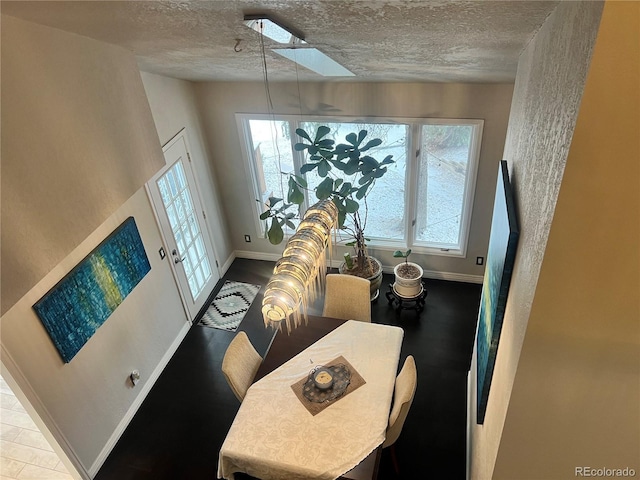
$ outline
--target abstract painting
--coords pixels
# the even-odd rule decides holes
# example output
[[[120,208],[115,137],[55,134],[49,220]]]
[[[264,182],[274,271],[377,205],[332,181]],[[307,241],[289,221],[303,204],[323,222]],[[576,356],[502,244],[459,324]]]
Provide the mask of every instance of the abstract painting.
[[[514,265],[519,233],[518,223],[515,208],[515,200],[508,173],[507,162],[501,161],[498,176],[487,259],[480,304],[477,340],[477,424],[483,424],[484,420],[505,310],[510,282]]]
[[[133,217],[129,217],[97,247],[33,306],[44,326],[65,363],[71,360],[134,288],[151,269],[150,264]]]

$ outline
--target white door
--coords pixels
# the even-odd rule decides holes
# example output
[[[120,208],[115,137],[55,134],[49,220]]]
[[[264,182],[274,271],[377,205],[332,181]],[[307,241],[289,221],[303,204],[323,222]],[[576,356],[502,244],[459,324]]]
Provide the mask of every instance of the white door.
[[[215,256],[215,252],[207,225],[191,163],[191,159],[184,130],[163,147],[166,166],[147,183],[147,188],[152,200],[167,251],[168,258],[174,273],[184,305],[190,320],[193,321],[216,284],[220,277]]]

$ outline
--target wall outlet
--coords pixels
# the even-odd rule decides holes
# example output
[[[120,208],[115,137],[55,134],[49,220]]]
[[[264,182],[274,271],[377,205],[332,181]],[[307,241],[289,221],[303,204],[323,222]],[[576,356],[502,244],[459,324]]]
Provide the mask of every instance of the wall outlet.
[[[246,241],[244,242],[251,243],[251,239],[250,235],[244,235],[244,239]]]
[[[476,260],[476,265],[483,265],[484,263],[484,257],[477,257]]]

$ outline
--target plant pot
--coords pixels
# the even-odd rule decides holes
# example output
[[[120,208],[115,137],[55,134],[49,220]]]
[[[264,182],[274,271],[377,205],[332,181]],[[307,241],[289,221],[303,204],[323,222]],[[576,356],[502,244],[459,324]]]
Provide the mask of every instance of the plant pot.
[[[422,289],[422,281],[423,269],[417,264],[410,262],[399,263],[394,269],[395,282],[393,287],[396,293],[402,297],[407,298],[417,297],[420,293]]]
[[[368,256],[377,266],[376,272],[372,275],[365,278],[370,281],[370,300],[373,301],[379,296],[379,289],[382,282],[382,278],[383,274],[381,262],[374,257]],[[355,275],[346,268],[346,264],[343,262],[339,267],[339,273],[344,274],[348,274]],[[354,274],[358,276],[360,275]]]

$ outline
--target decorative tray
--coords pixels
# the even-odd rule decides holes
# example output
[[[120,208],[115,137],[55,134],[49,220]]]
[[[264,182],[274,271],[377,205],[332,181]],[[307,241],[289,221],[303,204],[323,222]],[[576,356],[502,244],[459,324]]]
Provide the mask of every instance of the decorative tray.
[[[348,367],[344,363],[326,367],[321,366],[315,367],[309,374],[307,381],[303,384],[302,389],[303,396],[308,400],[315,403],[321,403],[330,401],[335,399],[342,395],[346,390],[350,383],[351,373]],[[319,388],[314,380],[314,374],[320,369],[329,371],[333,376],[333,385],[329,388]]]

